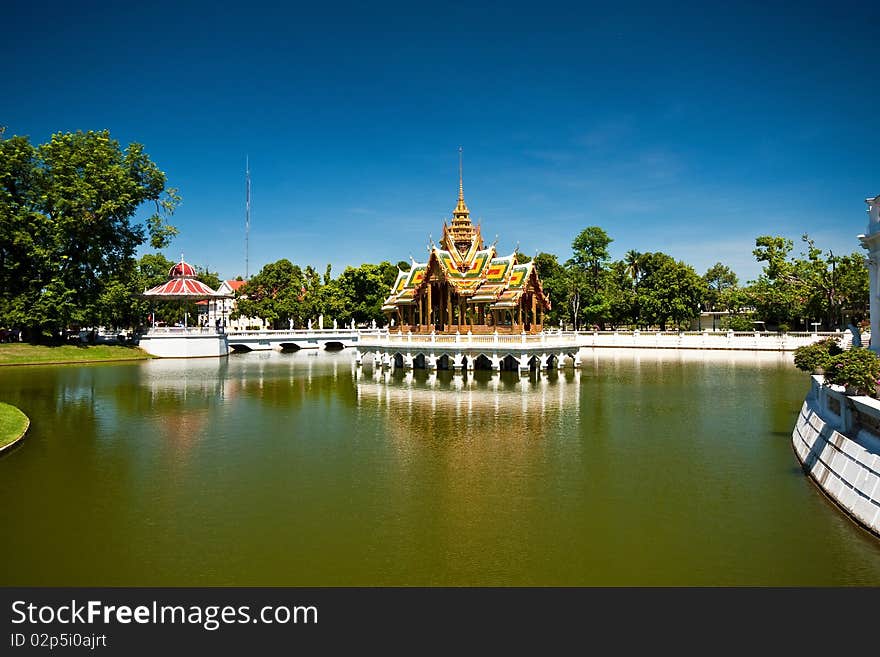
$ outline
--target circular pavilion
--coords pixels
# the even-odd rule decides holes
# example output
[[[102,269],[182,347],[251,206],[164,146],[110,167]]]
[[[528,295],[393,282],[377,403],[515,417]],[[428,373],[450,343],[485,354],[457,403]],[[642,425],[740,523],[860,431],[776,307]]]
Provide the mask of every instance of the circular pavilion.
[[[141,336],[139,346],[152,355],[162,357],[200,357],[228,355],[229,349],[225,333],[216,327],[188,327],[188,314],[184,313],[184,327],[159,327],[155,325],[155,313],[153,313],[153,325],[145,335]],[[169,280],[141,293],[144,297],[155,300],[170,301],[190,301],[213,300],[230,296],[217,292],[196,278],[196,269],[182,259],[169,270]]]

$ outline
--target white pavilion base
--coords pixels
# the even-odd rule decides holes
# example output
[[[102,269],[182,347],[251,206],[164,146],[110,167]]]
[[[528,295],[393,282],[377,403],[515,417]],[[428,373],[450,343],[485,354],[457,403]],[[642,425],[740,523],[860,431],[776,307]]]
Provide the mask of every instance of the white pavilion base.
[[[169,327],[167,328],[153,328],[146,334],[140,337],[139,346],[152,356],[164,358],[183,358],[216,357],[226,356],[230,353],[226,333],[219,333],[212,329]]]
[[[389,333],[385,330],[360,338],[355,354],[356,365],[362,365],[365,356],[371,355],[374,368],[388,367],[410,369],[421,366],[430,371],[444,367],[459,372],[463,369],[470,371],[476,369],[480,360],[494,371],[502,370],[505,360],[512,369],[516,369],[522,374],[527,374],[533,367],[543,370],[553,367],[560,369],[570,362],[574,368],[580,368],[579,345],[575,336],[561,333],[517,334],[492,334],[486,335]]]

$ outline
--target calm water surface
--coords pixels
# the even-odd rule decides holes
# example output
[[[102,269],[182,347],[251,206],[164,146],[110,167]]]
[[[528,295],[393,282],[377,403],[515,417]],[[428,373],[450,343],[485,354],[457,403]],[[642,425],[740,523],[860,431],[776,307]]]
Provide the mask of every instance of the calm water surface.
[[[801,473],[790,445],[790,432],[809,383],[785,355],[596,350],[581,369],[519,379],[517,374],[377,373],[353,368],[351,352],[235,355],[227,359],[0,369],[0,399],[20,406],[32,419],[32,428],[23,444],[0,458],[0,531],[5,555],[0,570],[3,585],[880,585],[880,543],[847,520]]]

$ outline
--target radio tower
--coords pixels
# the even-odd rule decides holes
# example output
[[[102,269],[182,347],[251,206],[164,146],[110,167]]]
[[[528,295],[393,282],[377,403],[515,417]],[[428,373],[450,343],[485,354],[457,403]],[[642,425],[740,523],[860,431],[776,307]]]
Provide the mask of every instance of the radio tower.
[[[249,156],[246,156],[246,223],[245,246],[245,281],[249,280],[249,235],[250,213],[250,183],[249,160]]]

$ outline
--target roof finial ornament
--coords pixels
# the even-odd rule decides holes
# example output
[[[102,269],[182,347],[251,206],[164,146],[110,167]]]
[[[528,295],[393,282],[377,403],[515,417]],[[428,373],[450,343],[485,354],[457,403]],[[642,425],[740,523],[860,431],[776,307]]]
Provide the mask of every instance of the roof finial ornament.
[[[459,173],[460,183],[459,194],[458,201],[464,201],[463,190],[463,150],[462,146],[459,146]]]

